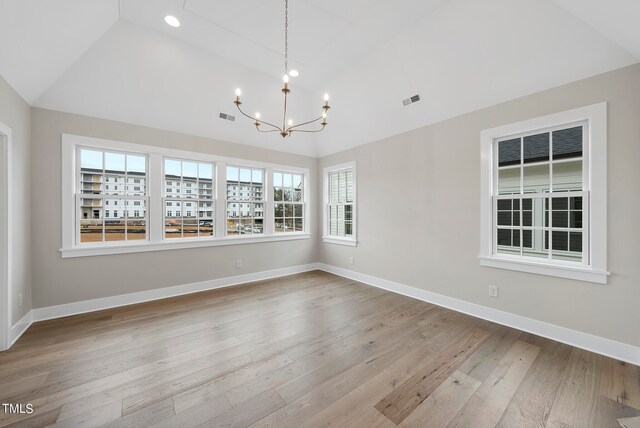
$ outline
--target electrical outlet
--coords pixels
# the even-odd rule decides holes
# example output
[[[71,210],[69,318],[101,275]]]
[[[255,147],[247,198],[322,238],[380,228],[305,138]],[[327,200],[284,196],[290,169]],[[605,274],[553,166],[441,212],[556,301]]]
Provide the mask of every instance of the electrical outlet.
[[[19,307],[22,308],[23,306],[23,293],[19,293],[18,299],[19,301]]]
[[[498,286],[490,285],[489,288],[489,296],[494,298],[498,298],[499,297]]]
[[[239,269],[243,268],[243,261],[241,260],[236,260],[236,268]]]
[[[354,264],[354,258],[355,257],[351,256],[349,258],[349,264],[352,265]]]

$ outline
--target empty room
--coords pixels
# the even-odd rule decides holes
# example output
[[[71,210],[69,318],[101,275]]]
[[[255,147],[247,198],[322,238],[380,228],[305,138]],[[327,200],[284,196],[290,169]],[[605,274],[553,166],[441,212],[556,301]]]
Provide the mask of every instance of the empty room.
[[[627,0],[0,0],[0,427],[363,427],[640,428],[640,191],[640,2]]]

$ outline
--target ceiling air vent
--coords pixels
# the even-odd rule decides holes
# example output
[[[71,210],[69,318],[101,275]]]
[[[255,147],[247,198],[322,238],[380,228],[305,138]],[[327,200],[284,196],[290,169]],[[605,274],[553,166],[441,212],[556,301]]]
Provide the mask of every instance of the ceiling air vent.
[[[403,100],[402,102],[405,107],[412,104],[420,101],[421,99],[419,94],[415,94],[417,95],[412,96],[409,98]]]
[[[235,116],[228,114],[224,113],[220,113],[219,116],[220,120],[221,119],[227,120],[233,122],[235,121]]]

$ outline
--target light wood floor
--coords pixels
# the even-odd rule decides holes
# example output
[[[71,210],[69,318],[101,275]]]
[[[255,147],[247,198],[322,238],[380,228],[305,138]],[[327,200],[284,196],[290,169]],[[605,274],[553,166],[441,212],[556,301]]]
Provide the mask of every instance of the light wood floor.
[[[0,426],[130,426],[319,427],[323,426],[344,427],[620,427],[619,418],[631,428],[640,423],[640,372],[638,367],[335,276],[317,271],[268,281],[34,324],[11,350],[0,354],[0,403],[32,403],[34,414],[10,415],[0,413]]]

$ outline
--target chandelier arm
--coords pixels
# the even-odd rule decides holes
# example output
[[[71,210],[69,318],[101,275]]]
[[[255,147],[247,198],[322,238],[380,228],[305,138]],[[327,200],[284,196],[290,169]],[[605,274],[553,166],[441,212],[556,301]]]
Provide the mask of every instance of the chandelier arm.
[[[281,132],[281,130],[279,129],[273,129],[267,130],[263,130],[258,127],[257,128],[258,131],[263,133],[276,132]]]
[[[271,123],[259,119],[258,122],[260,124],[265,124],[274,128],[274,132],[276,130],[280,132],[284,131],[279,127]],[[253,117],[247,114],[241,109],[240,104],[236,102],[236,105],[239,111],[246,117],[254,121],[256,121],[257,120]],[[265,131],[260,131],[263,132],[267,132]]]
[[[315,130],[301,130],[295,129],[297,130],[289,129],[288,131],[289,133],[293,132],[297,132],[314,133],[323,131],[326,126],[327,125],[321,125],[323,126],[319,129]]]
[[[293,130],[296,128],[309,124],[316,122],[322,119],[323,117],[324,116],[320,116],[320,117],[306,122],[291,126],[286,130]]]

